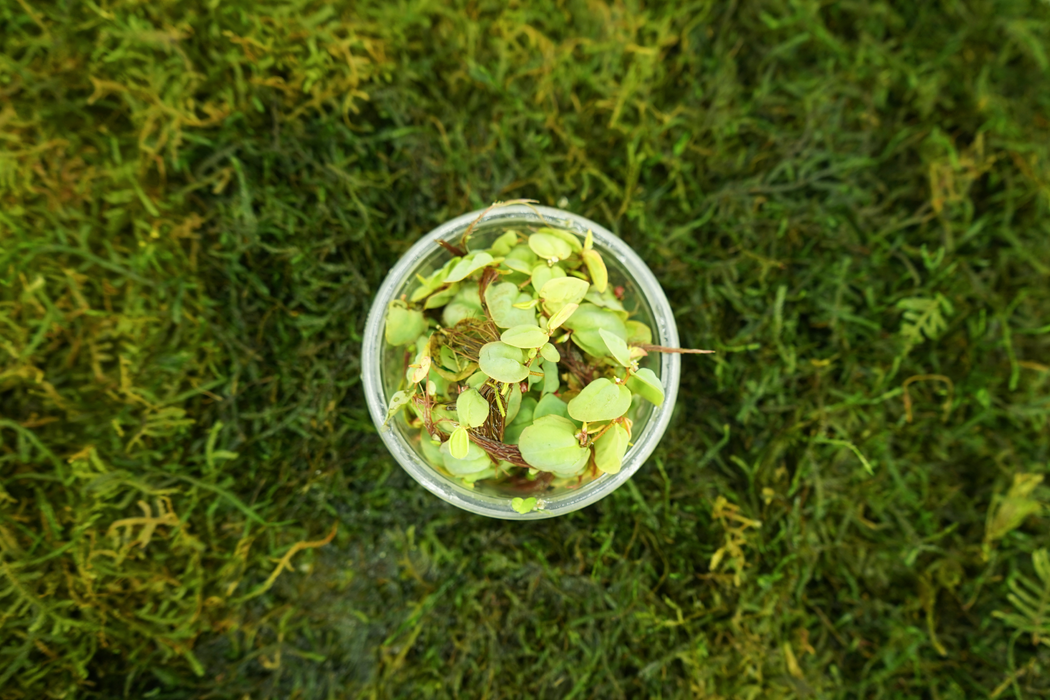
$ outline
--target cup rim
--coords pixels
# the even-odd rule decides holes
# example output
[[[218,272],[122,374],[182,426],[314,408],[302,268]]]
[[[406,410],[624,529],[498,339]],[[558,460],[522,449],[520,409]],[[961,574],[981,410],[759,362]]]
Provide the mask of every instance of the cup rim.
[[[423,487],[446,502],[479,515],[508,520],[539,520],[566,514],[583,508],[609,495],[629,479],[651,455],[668,427],[678,393],[681,358],[675,353],[660,353],[661,380],[665,394],[663,405],[654,408],[649,420],[626,454],[622,468],[617,474],[606,474],[572,491],[540,500],[540,508],[523,515],[512,509],[512,499],[479,492],[458,484],[440,474],[411,448],[396,430],[386,426],[387,398],[383,391],[381,350],[386,311],[408,273],[420,257],[430,253],[438,240],[450,240],[459,236],[475,221],[479,224],[519,219],[524,223],[548,223],[583,234],[591,230],[596,246],[612,252],[625,268],[652,310],[659,344],[678,348],[679,340],[673,312],[659,283],[644,261],[620,238],[595,222],[570,212],[546,206],[514,204],[466,213],[440,225],[418,240],[394,265],[377,291],[367,319],[362,343],[361,376],[369,411],[380,437],[396,461]]]

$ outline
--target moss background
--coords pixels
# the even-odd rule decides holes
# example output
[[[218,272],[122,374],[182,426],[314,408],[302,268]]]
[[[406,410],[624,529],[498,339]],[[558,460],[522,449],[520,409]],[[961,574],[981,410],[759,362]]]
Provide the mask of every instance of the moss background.
[[[1034,698],[1050,696],[1050,489],[1040,482],[1050,468],[1050,5],[1044,0],[764,0],[628,1],[6,0],[0,3],[0,698]],[[568,209],[611,227],[641,254],[667,289],[686,346],[718,349],[716,357],[688,358],[672,428],[651,460],[627,485],[600,503],[557,521],[513,525],[458,512],[422,490],[387,455],[367,415],[358,381],[361,333],[373,290],[411,242],[449,217],[517,196]]]

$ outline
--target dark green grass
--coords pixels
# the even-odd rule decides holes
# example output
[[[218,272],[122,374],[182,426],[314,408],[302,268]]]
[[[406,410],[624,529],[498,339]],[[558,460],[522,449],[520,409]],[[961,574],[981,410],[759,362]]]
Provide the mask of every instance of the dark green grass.
[[[1050,440],[1050,6],[1045,1],[600,3],[392,2],[106,2],[8,0],[0,15],[0,698],[310,698],[377,697],[1035,698],[1050,695],[1050,580],[1046,507]],[[483,519],[449,508],[412,482],[384,451],[361,400],[358,347],[372,292],[401,253],[425,231],[454,215],[521,196],[590,216],[623,236],[653,268],[675,308],[684,345],[719,350],[712,358],[688,358],[673,425],[652,460],[624,487],[598,505],[554,521],[521,525]],[[290,569],[270,576],[290,551]]]

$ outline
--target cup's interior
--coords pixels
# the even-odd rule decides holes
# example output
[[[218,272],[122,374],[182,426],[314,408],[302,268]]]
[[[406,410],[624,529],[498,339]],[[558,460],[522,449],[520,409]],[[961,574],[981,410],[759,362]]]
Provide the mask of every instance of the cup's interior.
[[[652,329],[655,344],[663,341],[651,307],[626,267],[616,254],[595,240],[594,247],[602,255],[607,267],[610,287],[620,286],[624,288],[623,305],[631,314],[631,319],[644,323]],[[502,218],[496,221],[483,221],[472,231],[466,245],[471,251],[490,247],[494,240],[508,230],[518,231],[526,235],[537,228],[537,221]],[[418,276],[425,277],[441,267],[451,258],[451,254],[435,242],[432,248],[418,258],[398,286],[393,298],[409,294],[419,285]],[[404,388],[405,366],[405,348],[391,347],[383,340],[381,346],[383,395],[387,402],[396,391]],[[408,426],[403,411],[390,424],[390,429],[397,432],[401,438],[416,454],[421,462],[428,463],[422,451],[420,439],[428,439],[419,429]],[[632,437],[635,441],[643,432],[653,416],[653,405],[636,397],[628,416],[633,420]],[[509,499],[523,494],[488,480],[475,482],[473,490],[478,493]],[[566,492],[611,477],[600,474],[569,485],[555,485],[540,493],[529,493],[544,498],[552,498]],[[663,380],[659,355],[652,354],[640,360],[639,365],[650,369]],[[440,468],[432,467],[434,471],[452,487],[461,485],[462,481],[445,473]],[[461,245],[460,235],[455,235],[447,241]],[[579,236],[581,232],[566,226],[558,226]],[[544,226],[556,226],[558,222],[546,222]],[[633,448],[629,448],[625,461],[629,460]]]

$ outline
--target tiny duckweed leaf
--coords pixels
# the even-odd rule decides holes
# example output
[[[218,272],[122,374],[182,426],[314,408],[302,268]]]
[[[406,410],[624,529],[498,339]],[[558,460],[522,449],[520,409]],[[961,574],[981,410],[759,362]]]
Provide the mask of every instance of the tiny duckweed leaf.
[[[452,438],[442,444],[440,450],[445,468],[452,474],[456,476],[463,476],[476,473],[492,467],[492,462],[487,453],[476,444],[470,441],[464,428],[462,435],[466,440],[467,449],[464,458],[455,457],[451,452],[452,446]],[[452,431],[454,436],[457,431]]]
[[[556,261],[566,259],[572,255],[573,250],[569,243],[562,239],[554,235],[547,233],[535,233],[530,235],[528,243],[529,247],[538,257],[548,261]]]
[[[387,315],[385,333],[386,342],[393,346],[400,346],[415,342],[418,337],[427,330],[427,322],[421,311],[406,308],[402,302],[391,302]]]
[[[537,229],[537,233],[550,235],[560,239],[568,244],[573,252],[578,252],[582,250],[582,245],[578,237],[574,234],[568,231],[561,229],[549,227]]]
[[[589,288],[589,284],[584,280],[569,276],[550,279],[539,291],[540,298],[549,303],[561,305],[568,304],[577,304],[582,301]]]
[[[450,270],[446,279],[447,283],[456,282],[464,279],[474,272],[492,263],[494,259],[493,256],[486,252],[478,252],[464,257]]]
[[[592,249],[588,249],[581,254],[591,278],[592,284],[599,293],[605,293],[608,283],[608,273],[603,259],[597,251]]]
[[[567,321],[576,311],[579,307],[579,304],[571,303],[563,306],[554,314],[550,318],[547,323],[548,330],[552,333]]]
[[[481,427],[488,419],[490,407],[488,402],[476,389],[469,389],[459,394],[456,405],[458,421],[472,428]]]
[[[617,362],[625,367],[629,367],[631,363],[630,352],[624,339],[617,335],[601,327],[598,332],[610,354]]]
[[[626,430],[618,424],[613,424],[594,444],[594,450],[595,464],[600,471],[610,474],[618,473],[622,465],[622,461],[628,446],[629,436]]]
[[[634,320],[630,320],[625,323],[627,330],[627,342],[630,344],[652,344],[652,332],[648,325]]]
[[[534,410],[534,420],[549,415],[556,415],[569,419],[567,403],[560,398],[552,394],[545,394],[538,402]]]
[[[493,320],[498,327],[505,328],[521,325],[536,325],[536,314],[534,310],[517,308],[513,305],[530,301],[532,297],[527,294],[521,293],[515,284],[507,282],[492,284],[485,290],[485,301]]]
[[[560,354],[553,344],[549,343],[549,342],[540,347],[539,352],[544,359],[550,362],[557,363],[561,359]]]
[[[651,403],[657,406],[661,406],[664,399],[664,394],[662,383],[653,370],[646,368],[642,368],[632,375],[627,382],[627,387],[632,391]]]
[[[479,367],[486,374],[497,381],[506,383],[519,382],[525,380],[529,373],[529,369],[523,364],[523,354],[520,349],[499,341],[484,345],[479,354]]]
[[[583,246],[584,250],[591,250],[593,247],[593,231],[589,229],[586,235],[585,241]]]
[[[519,302],[512,305],[514,308],[527,310],[535,308],[538,304],[540,300],[533,298],[527,301],[523,302]]]
[[[503,332],[501,336],[502,342],[515,347],[525,349],[538,348],[546,344],[549,338],[548,334],[535,325],[520,325],[511,328]]]
[[[536,420],[522,432],[518,443],[522,456],[527,463],[537,469],[552,472],[560,476],[573,476],[586,467],[590,454],[590,449],[580,447],[576,434],[576,426],[568,419],[555,415],[548,415]]]
[[[592,422],[606,420],[612,420],[623,415],[630,407],[632,395],[630,390],[625,386],[617,384],[605,378],[600,378],[591,382],[575,397],[568,403],[568,410],[570,417],[583,422]]]
[[[538,501],[537,501],[536,497],[530,497],[526,499],[519,497],[512,498],[512,508],[517,512],[521,514],[526,514],[536,509]]]
[[[449,440],[449,451],[451,456],[461,461],[467,457],[469,450],[470,442],[467,430],[463,427],[458,427],[452,433]]]

